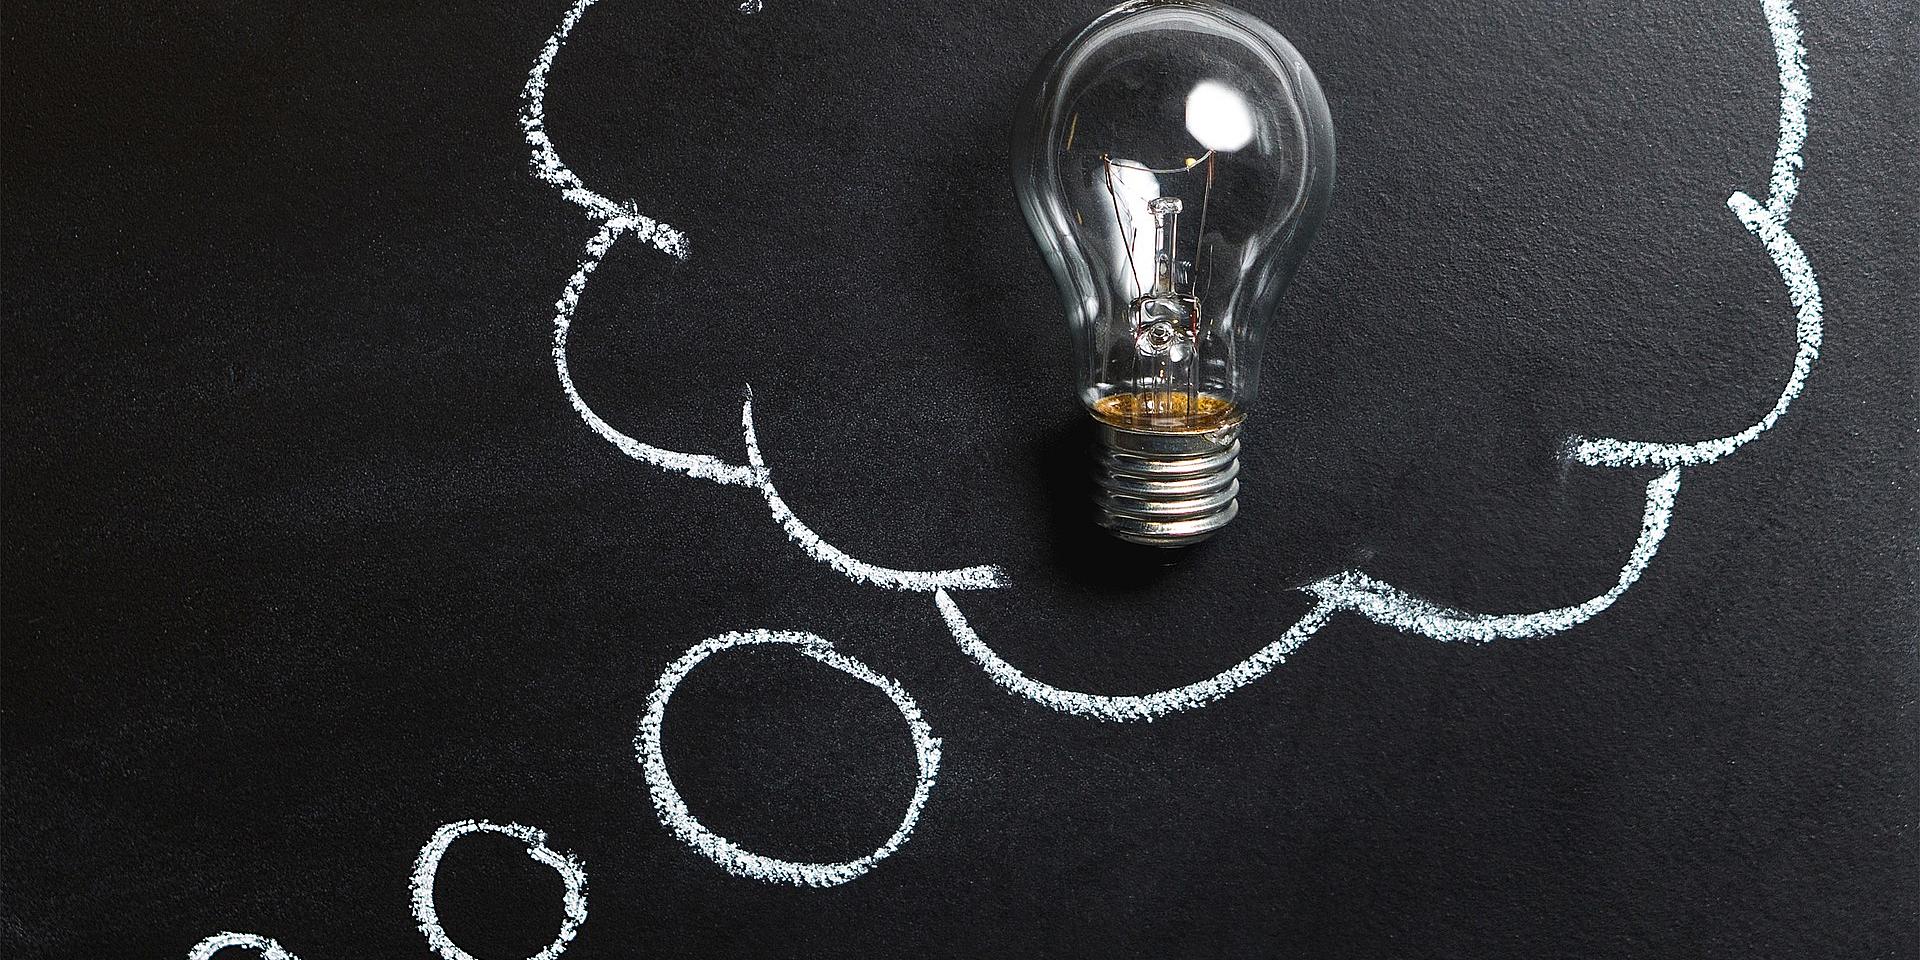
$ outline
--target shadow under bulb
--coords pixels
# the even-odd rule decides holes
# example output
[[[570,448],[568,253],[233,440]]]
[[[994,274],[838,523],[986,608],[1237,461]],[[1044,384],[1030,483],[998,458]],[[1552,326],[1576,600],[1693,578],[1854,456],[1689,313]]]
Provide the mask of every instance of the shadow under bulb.
[[[1244,12],[1204,0],[1131,0],[1102,14],[1059,44],[1030,80],[1016,115],[1012,148],[1015,188],[1025,217],[1062,293],[1071,328],[1077,388],[1099,435],[1096,500],[1101,524],[1125,540],[1157,546],[1183,546],[1209,537],[1237,515],[1240,430],[1257,391],[1263,342],[1278,304],[1324,215],[1334,176],[1334,134],[1326,100],[1305,60],[1279,32]]]

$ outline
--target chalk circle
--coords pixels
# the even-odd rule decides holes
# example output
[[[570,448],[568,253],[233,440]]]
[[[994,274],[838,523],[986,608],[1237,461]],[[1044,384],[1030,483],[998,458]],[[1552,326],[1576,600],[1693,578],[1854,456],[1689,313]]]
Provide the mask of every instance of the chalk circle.
[[[187,960],[208,960],[221,951],[229,948],[254,950],[262,960],[299,960],[272,938],[246,933],[224,932],[205,938],[190,949]]]
[[[497,824],[485,821],[466,820],[447,824],[439,828],[422,849],[415,863],[411,887],[412,911],[419,929],[434,951],[446,960],[477,960],[451,940],[440,924],[434,900],[433,888],[440,861],[455,840],[469,834],[487,832],[507,836],[526,844],[529,858],[553,868],[565,885],[563,904],[565,915],[555,940],[528,960],[555,960],[566,948],[587,918],[586,884],[587,878],[584,865],[572,855],[554,850],[546,845],[546,836],[542,831],[515,823]]]
[[[895,681],[876,673],[856,659],[841,654],[820,636],[802,632],[755,630],[722,634],[694,646],[665,669],[651,694],[635,740],[636,755],[645,772],[653,805],[662,823],[673,835],[736,876],[797,886],[826,887],[845,883],[862,875],[898,849],[907,840],[934,786],[939,766],[941,743],[924,719],[915,701]],[[789,861],[754,853],[710,830],[693,815],[669,777],[662,747],[662,730],[667,706],[678,684],[698,665],[720,651],[758,644],[786,644],[817,661],[876,688],[887,695],[904,717],[914,744],[917,773],[915,790],[898,829],[882,844],[864,857],[845,862],[815,863]]]

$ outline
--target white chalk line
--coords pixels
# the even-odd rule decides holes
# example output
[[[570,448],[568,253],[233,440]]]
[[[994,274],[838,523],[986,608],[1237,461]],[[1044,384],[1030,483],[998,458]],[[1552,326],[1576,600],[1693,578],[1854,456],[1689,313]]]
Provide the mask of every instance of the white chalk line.
[[[660,820],[678,837],[734,874],[775,882],[826,887],[856,878],[897,849],[910,835],[937,776],[940,746],[905,690],[812,635],[756,631],[710,639],[682,656],[660,677],[635,742]],[[807,554],[856,580],[896,589],[933,590],[935,603],[959,645],[1002,687],[1056,710],[1111,720],[1146,720],[1210,704],[1274,669],[1339,610],[1350,610],[1381,624],[1444,641],[1486,642],[1493,639],[1538,637],[1563,632],[1603,612],[1639,579],[1657,552],[1672,515],[1683,467],[1722,460],[1773,426],[1803,389],[1822,342],[1822,305],[1816,275],[1787,225],[1797,195],[1811,92],[1805,50],[1791,0],[1763,0],[1780,76],[1781,102],[1778,142],[1765,206],[1739,191],[1728,198],[1729,208],[1764,244],[1797,309],[1797,349],[1790,379],[1771,412],[1734,436],[1694,443],[1659,443],[1576,437],[1572,458],[1595,467],[1665,467],[1665,472],[1648,483],[1640,537],[1613,588],[1583,604],[1526,614],[1493,615],[1443,608],[1355,570],[1332,576],[1306,588],[1319,602],[1280,638],[1212,679],[1137,697],[1073,692],[1028,678],[978,639],[945,587],[1000,586],[1005,580],[993,567],[916,574],[863,564],[821,540],[794,515],[774,489],[758,448],[748,395],[741,417],[750,466],[652,447],[616,431],[586,405],[573,386],[565,356],[567,329],[588,277],[623,232],[634,232],[660,250],[685,261],[690,247],[683,233],[590,190],[561,160],[544,128],[544,94],[552,61],[591,0],[578,0],[548,40],[524,87],[521,116],[536,176],[604,222],[557,305],[554,356],[564,390],[576,411],[591,428],[630,456],[669,471],[761,490],[775,519]],[[914,740],[918,773],[915,792],[900,826],[884,845],[859,860],[833,864],[796,863],[757,855],[711,832],[692,815],[670,781],[659,742],[665,707],[680,679],[718,650],[750,643],[791,643],[815,659],[883,690],[903,712]],[[465,820],[442,828],[422,851],[413,878],[414,914],[430,944],[445,960],[471,960],[440,928],[432,899],[433,875],[451,840],[475,830],[504,833],[528,843],[530,857],[559,871],[567,887],[566,917],[559,936],[535,960],[556,959],[586,918],[585,870],[572,856],[549,849],[540,830]],[[207,960],[227,948],[256,950],[263,960],[299,960],[275,940],[255,934],[222,932],[191,947],[188,960]]]
[[[453,942],[440,922],[434,897],[434,886],[440,862],[454,841],[471,833],[488,832],[510,837],[526,844],[530,858],[555,870],[563,882],[563,920],[555,939],[528,960],[557,960],[577,934],[587,918],[587,877],[584,865],[572,855],[549,848],[543,831],[515,823],[501,824],[478,820],[464,820],[443,825],[433,834],[416,859],[410,881],[410,905],[416,924],[432,950],[445,960],[478,960]],[[206,938],[189,949],[188,960],[210,960],[216,953],[228,948],[256,950],[262,960],[299,960],[272,938],[250,933],[223,932]]]
[[[440,862],[454,841],[469,834],[487,832],[507,836],[526,844],[530,859],[553,868],[564,884],[563,904],[564,916],[556,938],[528,960],[556,960],[577,934],[587,917],[587,877],[584,865],[572,855],[549,848],[543,831],[515,823],[499,824],[477,820],[465,820],[446,824],[439,828],[424,846],[416,859],[410,885],[412,911],[419,929],[432,949],[445,960],[477,960],[452,941],[440,923],[434,899],[434,884]]]
[[[1113,721],[1151,721],[1168,714],[1195,709],[1218,700],[1275,669],[1326,622],[1332,611],[1331,605],[1319,603],[1278,638],[1239,663],[1210,678],[1178,687],[1140,695],[1103,695],[1068,690],[1030,678],[981,641],[951,597],[943,590],[935,593],[935,603],[960,649],[975,661],[995,683],[1012,692],[1060,712]]]
[[[864,562],[831,545],[806,526],[777,493],[759,446],[752,417],[750,388],[742,412],[742,435],[749,461],[747,465],[734,464],[710,455],[678,452],[644,443],[612,427],[583,400],[571,376],[567,350],[571,324],[588,279],[620,236],[632,226],[623,216],[607,220],[586,245],[584,257],[556,303],[552,354],[560,384],[575,413],[596,433],[631,458],[671,472],[730,486],[750,486],[760,491],[772,515],[790,539],[809,556],[855,581],[895,590],[928,592],[939,589],[986,589],[1004,586],[1008,580],[998,568],[984,565],[948,570],[918,571],[898,570]]]
[[[859,661],[838,652],[825,639],[804,632],[757,630],[727,633],[698,643],[665,669],[650,696],[633,745],[644,770],[655,810],[661,822],[673,835],[732,874],[753,879],[797,886],[824,887],[842,884],[861,876],[907,841],[934,787],[941,756],[941,743],[925,721],[916,703],[898,683],[875,672]],[[786,644],[817,661],[880,690],[896,705],[907,724],[915,749],[916,785],[902,821],[890,837],[871,853],[851,861],[823,863],[794,862],[754,853],[710,830],[694,816],[671,781],[661,741],[666,708],[679,683],[699,664],[720,651],[754,644]]]
[[[1572,457],[1579,462],[1598,467],[1665,467],[1702,465],[1725,458],[1776,424],[1803,390],[1821,349],[1823,334],[1823,307],[1817,280],[1808,259],[1782,220],[1745,194],[1735,192],[1727,203],[1748,229],[1761,239],[1780,274],[1797,315],[1796,334],[1797,345],[1792,369],[1786,385],[1772,409],[1758,421],[1735,435],[1691,443],[1666,443],[1599,438],[1574,438]]]
[[[1496,639],[1541,637],[1564,632],[1604,612],[1639,580],[1661,545],[1672,518],[1683,467],[1720,461],[1775,425],[1803,390],[1823,341],[1822,301],[1814,270],[1786,225],[1798,190],[1811,88],[1797,16],[1790,0],[1762,0],[1776,55],[1781,97],[1778,137],[1766,205],[1739,191],[1729,196],[1728,205],[1747,230],[1760,239],[1780,274],[1796,311],[1796,348],[1791,375],[1774,407],[1755,424],[1732,436],[1690,444],[1575,437],[1569,445],[1573,460],[1595,467],[1661,467],[1665,471],[1647,483],[1640,535],[1612,588],[1578,605],[1520,614],[1486,614],[1443,607],[1353,569],[1305,587],[1320,603],[1275,643],[1279,645],[1304,628],[1295,647],[1338,610],[1350,610],[1374,622],[1441,641],[1485,642]],[[1210,681],[1142,696],[1117,698],[1074,692],[1030,679],[981,642],[950,597],[937,592],[936,605],[957,642],[1000,686],[1061,712],[1118,720],[1147,719],[1211,702],[1277,666],[1262,660],[1273,645]]]
[[[1330,608],[1353,611],[1378,624],[1442,641],[1479,643],[1499,639],[1535,638],[1563,632],[1598,615],[1609,607],[1639,579],[1659,549],[1670,523],[1680,483],[1681,470],[1674,466],[1647,483],[1641,532],[1613,587],[1578,605],[1521,614],[1491,614],[1463,611],[1437,605],[1353,569],[1327,578],[1303,588]]]
[[[1762,0],[1774,47],[1779,75],[1780,111],[1777,142],[1766,205],[1761,205],[1743,192],[1734,192],[1726,203],[1745,228],[1760,239],[1781,277],[1796,312],[1796,350],[1791,375],[1774,405],[1758,422],[1731,436],[1689,443],[1673,443],[1578,437],[1570,441],[1571,458],[1589,466],[1623,468],[1691,466],[1715,462],[1728,456],[1774,426],[1802,391],[1820,352],[1823,328],[1823,307],[1817,279],[1806,254],[1789,232],[1788,223],[1804,162],[1801,152],[1808,132],[1807,105],[1811,97],[1805,49],[1791,0]]]
[[[634,234],[683,262],[689,258],[690,243],[683,233],[639,213],[633,202],[617,203],[592,190],[564,164],[545,128],[544,98],[553,61],[592,0],[577,0],[547,41],[530,72],[523,91],[520,121],[531,149],[534,176],[560,189],[563,195],[605,222],[587,244],[584,256],[555,305],[555,329],[552,352],[560,383],[573,409],[590,428],[629,457],[667,471],[731,486],[750,486],[760,490],[775,520],[808,555],[856,581],[896,590],[981,589],[1006,585],[1005,577],[997,568],[982,566],[936,571],[903,571],[862,562],[826,542],[801,522],[773,488],[755,442],[749,414],[742,427],[753,463],[745,467],[711,455],[685,453],[647,444],[614,428],[583,400],[571,376],[567,356],[569,330],[587,281],[615,243],[626,233]]]
[[[1481,614],[1438,606],[1358,571],[1347,571],[1307,588],[1333,609],[1350,609],[1374,621],[1446,641],[1542,636],[1567,630],[1603,611],[1636,582],[1658,548],[1670,519],[1680,480],[1677,467],[1719,460],[1771,427],[1799,394],[1819,352],[1822,306],[1812,268],[1784,225],[1797,189],[1810,88],[1797,21],[1787,0],[1764,0],[1780,70],[1782,101],[1779,134],[1768,207],[1762,209],[1743,193],[1733,194],[1728,203],[1747,228],[1761,238],[1786,283],[1799,315],[1797,349],[1792,377],[1772,411],[1755,425],[1731,437],[1685,445],[1582,437],[1574,445],[1574,458],[1592,466],[1660,466],[1668,471],[1648,483],[1641,536],[1612,589],[1580,605],[1525,614]],[[1001,685],[1060,710],[1114,719],[1147,719],[1212,701],[1271,669],[1285,657],[1265,663],[1273,645],[1209,681],[1138,697],[1108,697],[1065,690],[1027,678],[977,639],[944,589],[1004,586],[1005,576],[992,566],[926,573],[894,570],[863,563],[826,543],[802,523],[775,490],[756,441],[749,398],[743,405],[742,425],[751,468],[735,480],[759,487],[776,521],[807,554],[855,580],[893,589],[936,590],[936,604],[960,644]],[[1289,635],[1313,621],[1299,640],[1317,630],[1328,612],[1318,609],[1289,629]]]
[[[1005,577],[996,567],[982,566],[936,571],[897,570],[863,562],[826,542],[803,523],[778,494],[759,447],[752,416],[750,387],[742,409],[742,433],[750,463],[744,467],[709,455],[683,453],[647,444],[613,428],[583,400],[572,379],[566,351],[571,324],[589,277],[623,234],[631,231],[682,262],[689,258],[690,244],[683,233],[639,213],[634,203],[618,204],[591,190],[563,163],[544,126],[544,99],[548,76],[558,51],[592,0],[580,0],[572,6],[538,57],[523,91],[521,123],[532,151],[533,174],[604,222],[557,301],[552,353],[560,382],[572,408],[591,429],[633,459],[673,472],[730,486],[751,486],[760,491],[775,521],[807,555],[855,581],[898,590],[982,589],[1004,585]],[[655,809],[671,832],[734,874],[799,885],[830,886],[857,878],[905,842],[930,794],[938,768],[939,746],[910,697],[898,685],[837,652],[816,636],[761,633],[729,636],[738,642],[790,642],[808,655],[886,692],[905,716],[914,739],[918,772],[915,793],[899,829],[872,854],[844,863],[798,863],[757,855],[713,833],[694,817],[668,778],[659,739],[666,702],[679,679],[706,657],[731,644],[709,641],[675,662],[656,689],[635,744],[647,773]],[[416,885],[416,917],[423,907],[431,917],[431,877],[424,902]],[[572,934],[564,929],[558,950]]]
[[[1781,106],[1777,146],[1769,187],[1768,212],[1783,226],[1788,222],[1799,185],[1799,172],[1803,166],[1801,151],[1808,133],[1807,108],[1811,93],[1804,46],[1792,0],[1763,0],[1763,9],[1775,49],[1781,95]]]
[[[625,217],[615,217],[606,221],[586,245],[585,256],[568,282],[556,306],[552,355],[561,385],[573,409],[591,429],[630,457],[664,470],[725,485],[758,486],[759,481],[754,468],[730,463],[710,455],[681,453],[644,443],[615,429],[596,413],[581,397],[571,377],[567,353],[571,323],[587,281],[612,246],[631,225]]]
[[[684,261],[689,256],[690,242],[685,235],[671,226],[641,214],[633,201],[618,203],[592,190],[563,162],[546,130],[544,101],[550,72],[554,61],[575,25],[595,0],[577,0],[545,43],[523,87],[519,119],[531,152],[531,167],[535,177],[557,188],[566,199],[581,206],[592,216],[605,220],[620,218],[629,221],[633,232],[663,252]]]
[[[209,960],[222,950],[230,948],[255,950],[262,960],[299,960],[272,938],[247,933],[222,932],[205,938],[189,949],[188,960]]]
[[[1153,720],[1164,715],[1208,705],[1273,670],[1339,611],[1351,611],[1381,625],[1443,641],[1485,642],[1496,639],[1541,637],[1563,632],[1602,613],[1637,582],[1657,552],[1671,521],[1680,482],[1681,470],[1675,466],[1647,483],[1641,532],[1613,587],[1578,605],[1521,614],[1476,613],[1439,606],[1356,570],[1345,571],[1301,588],[1316,598],[1316,605],[1277,640],[1236,665],[1207,680],[1144,695],[1112,696],[1073,691],[1032,679],[981,641],[953,600],[943,591],[935,593],[936,605],[959,647],[1001,687],[1060,712],[1115,721]]]
[[[759,447],[752,412],[752,397],[750,387],[742,406],[741,424],[749,462],[758,477],[758,485],[774,518],[789,536],[808,556],[835,569],[850,579],[888,589],[924,592],[952,589],[989,589],[1005,586],[1008,582],[1003,572],[995,566],[985,565],[957,569],[928,571],[910,571],[881,567],[858,560],[827,543],[804,524],[777,493]]]

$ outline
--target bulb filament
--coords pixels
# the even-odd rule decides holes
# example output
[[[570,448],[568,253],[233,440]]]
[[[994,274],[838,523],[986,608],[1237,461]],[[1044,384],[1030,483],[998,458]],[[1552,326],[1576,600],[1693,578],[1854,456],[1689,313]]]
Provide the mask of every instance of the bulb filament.
[[[1133,278],[1136,295],[1130,304],[1134,347],[1131,409],[1148,422],[1194,428],[1204,419],[1200,383],[1201,312],[1193,263],[1180,261],[1178,223],[1184,204],[1178,197],[1158,195],[1145,201],[1145,210],[1153,219],[1153,276],[1151,289],[1143,291],[1132,244],[1125,245],[1129,276]],[[1141,171],[1153,177],[1186,173],[1205,166],[1197,247],[1204,247],[1206,217],[1214,175],[1215,153],[1211,150],[1179,167],[1160,169],[1118,160],[1102,153],[1103,173],[1122,237],[1135,234],[1126,227],[1132,211],[1121,199],[1114,168]]]

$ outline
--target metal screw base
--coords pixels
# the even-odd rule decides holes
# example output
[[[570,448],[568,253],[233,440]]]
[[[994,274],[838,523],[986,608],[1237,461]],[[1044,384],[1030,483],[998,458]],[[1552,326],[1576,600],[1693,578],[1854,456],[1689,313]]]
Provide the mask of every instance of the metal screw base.
[[[1237,516],[1239,424],[1199,433],[1160,433],[1123,429],[1094,418],[1101,446],[1097,453],[1095,505],[1099,524],[1121,539],[1144,545],[1168,548],[1187,546],[1207,539]]]

